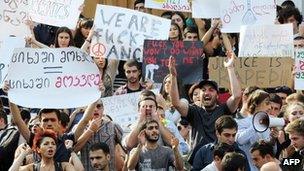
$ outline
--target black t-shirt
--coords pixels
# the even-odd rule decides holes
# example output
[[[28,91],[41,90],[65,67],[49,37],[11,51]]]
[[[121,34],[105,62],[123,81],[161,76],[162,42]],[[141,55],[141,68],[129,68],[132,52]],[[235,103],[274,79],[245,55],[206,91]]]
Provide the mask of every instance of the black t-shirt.
[[[56,152],[54,158],[56,162],[69,162],[69,159],[71,155],[71,153],[70,151],[66,149],[65,142],[65,140],[72,140],[74,143],[75,145],[75,138],[74,133],[65,133],[62,135],[57,137],[57,144],[56,142],[57,147]],[[33,145],[33,141],[34,137],[35,134],[31,133],[30,140],[30,141],[29,145],[31,146]],[[38,155],[34,155],[35,161],[35,162],[39,162],[40,160],[40,159],[36,157],[38,157]]]
[[[215,109],[209,112],[208,112],[203,108],[196,105],[189,105],[189,108],[188,113],[186,118],[189,122],[192,127],[192,131],[191,138],[193,142],[193,147],[194,147],[199,144],[203,145],[214,142],[217,140],[215,132],[215,122],[220,116],[225,115],[230,115],[232,114],[229,109],[226,103],[215,107]]]

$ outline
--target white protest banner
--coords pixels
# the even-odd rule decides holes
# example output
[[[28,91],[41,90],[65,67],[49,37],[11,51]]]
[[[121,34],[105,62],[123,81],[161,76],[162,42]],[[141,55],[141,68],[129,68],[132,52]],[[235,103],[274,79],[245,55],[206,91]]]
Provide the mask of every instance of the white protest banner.
[[[142,62],[144,39],[168,40],[168,38],[171,22],[171,20],[166,19],[162,18],[152,15],[124,8],[102,5],[97,5],[95,17],[95,29],[96,33],[93,37],[90,51],[92,56],[103,56],[107,58],[117,59],[122,60],[135,59]]]
[[[293,51],[294,47],[293,42],[293,31],[292,24],[283,24],[281,25],[265,25],[257,26],[259,25],[243,26],[241,27],[239,47],[239,52],[238,56],[241,57],[293,57],[294,53]]]
[[[222,22],[222,26],[221,30],[222,32],[233,33],[240,32],[240,26],[243,25],[257,25],[270,24],[274,24],[274,23],[276,16],[276,5],[274,0],[221,0],[220,3],[220,13]]]
[[[192,3],[192,17],[195,18],[220,18],[220,10],[219,8],[220,4],[220,0],[193,0]]]
[[[24,23],[27,18],[28,18],[27,13],[27,0],[11,1],[3,0],[5,1],[0,1],[0,23],[1,27],[0,36],[0,44],[4,43],[3,42],[3,39],[11,35],[17,36],[19,37],[23,37],[26,35],[30,34],[30,30],[29,29]]]
[[[295,81],[294,86],[295,84],[295,89],[298,90],[304,90],[304,48],[300,48],[302,49],[297,49],[295,53],[295,60],[296,72],[294,80]]]
[[[100,80],[99,70],[90,56],[81,50],[76,48],[50,48],[40,49],[25,48],[21,49],[15,49],[11,59],[7,78],[8,78],[10,88],[8,94],[11,101],[21,106],[33,108],[72,108],[85,106],[97,100],[100,96],[99,86]]]
[[[188,0],[145,0],[145,8],[149,8],[165,10],[172,11],[190,12],[191,12],[191,8],[189,3]]]
[[[107,97],[101,99],[103,103],[105,113],[110,116],[112,116],[110,117],[124,129],[122,130],[128,130],[128,125],[132,124],[136,122],[139,115],[138,108],[138,104],[140,95],[140,91],[135,93],[129,93],[117,96],[113,96]],[[155,93],[159,93],[159,90],[155,89],[151,90]]]
[[[20,37],[8,37],[6,38],[5,38],[1,46],[0,47],[0,86],[3,87],[3,83],[5,80],[7,76],[9,64],[11,60],[11,57],[15,48],[20,48],[25,47],[25,39]]]
[[[49,1],[41,0],[28,0],[29,6],[29,15],[32,19],[34,21],[40,23],[56,26],[60,27],[65,26],[71,29],[75,29],[80,13],[79,7],[82,5],[84,0],[47,0]]]

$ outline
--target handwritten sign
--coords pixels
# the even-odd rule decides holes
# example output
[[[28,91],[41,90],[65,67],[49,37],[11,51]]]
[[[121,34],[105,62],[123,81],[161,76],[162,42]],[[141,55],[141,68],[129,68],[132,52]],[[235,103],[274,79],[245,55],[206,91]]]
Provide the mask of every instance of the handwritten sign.
[[[33,21],[40,23],[56,26],[61,27],[61,26],[65,26],[71,29],[75,29],[80,14],[80,10],[77,9],[82,5],[84,0],[47,0],[49,1],[41,0],[28,0],[29,6],[29,14],[31,17]]]
[[[173,11],[190,12],[191,12],[191,8],[189,3],[188,0],[146,0],[145,3],[145,8],[149,8],[165,10]]]
[[[97,100],[100,96],[99,88],[100,78],[98,69],[91,57],[79,49],[75,48],[50,48],[40,49],[24,48],[22,49],[15,49],[11,59],[11,61],[8,73],[8,79],[10,88],[8,95],[11,101],[21,106],[35,108],[72,108],[85,106]]]
[[[5,1],[0,1],[0,23],[1,27],[0,36],[0,44],[2,44],[3,40],[10,35],[19,36],[19,37],[23,37],[26,35],[30,34],[30,30],[28,28],[24,23],[24,21],[28,18],[27,13],[27,0],[11,1],[3,0]]]
[[[241,27],[239,47],[239,57],[292,57],[294,54],[293,49],[294,51],[293,38],[293,31],[292,24],[286,24],[282,25],[268,25],[256,26],[258,25],[250,26],[243,26]]]
[[[5,80],[7,76],[9,64],[11,60],[11,57],[15,48],[20,48],[25,47],[25,42],[24,38],[18,37],[8,37],[4,39],[3,43],[0,47],[0,86],[3,87],[3,83]]]
[[[97,33],[93,38],[90,52],[92,56],[103,56],[107,58],[111,58],[123,60],[133,59],[137,59],[138,61],[142,61],[142,51],[143,47],[144,39],[151,39],[164,40],[168,39],[171,20],[165,19],[133,10],[111,6],[101,5],[97,5],[97,8],[95,16],[95,29]]]
[[[192,17],[195,18],[220,18],[220,10],[219,8],[220,4],[220,0],[195,0],[193,1],[192,2]]]
[[[220,12],[222,23],[222,27],[221,31],[231,33],[236,32],[240,32],[240,26],[243,25],[256,25],[273,24],[275,20],[276,16],[276,5],[274,0],[221,0],[220,3]]]
[[[292,80],[291,76],[291,72],[293,63],[292,58],[284,58],[276,57],[278,58],[273,57],[269,58],[270,57],[264,58],[250,57],[248,58],[238,58],[235,62],[235,70],[242,87],[243,88],[250,86],[257,86],[262,88],[269,87],[274,87],[283,85],[287,85],[287,86],[291,85]],[[209,66],[208,66],[210,78],[214,80],[222,87],[230,88],[229,78],[228,76],[227,69],[222,65],[226,57],[210,57],[209,60]]]
[[[138,108],[138,104],[139,100],[140,92],[135,92],[137,93],[129,93],[117,96],[113,96],[107,97],[101,99],[103,103],[105,113],[111,116],[111,118],[123,128],[123,130],[128,130],[128,125],[133,123],[137,121],[139,115]],[[159,90],[155,89],[151,90],[155,93],[159,93]]]
[[[144,67],[143,74],[144,78],[152,80],[155,82],[162,83],[165,76],[169,74],[168,67],[169,57],[172,55],[176,59],[178,77],[183,79],[183,83],[188,84],[196,82],[202,78],[203,66],[201,57],[203,53],[202,42],[198,41],[175,41],[153,40],[145,40],[144,47],[144,54],[143,69]]]
[[[295,89],[298,90],[304,90],[304,50],[302,47],[301,49],[297,49],[295,55],[295,60],[296,72],[294,80],[295,80]]]

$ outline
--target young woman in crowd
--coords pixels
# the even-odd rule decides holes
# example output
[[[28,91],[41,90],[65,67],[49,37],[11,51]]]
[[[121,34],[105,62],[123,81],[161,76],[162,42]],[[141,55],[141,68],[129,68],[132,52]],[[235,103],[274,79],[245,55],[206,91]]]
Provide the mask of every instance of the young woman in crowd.
[[[172,11],[171,20],[171,21],[176,23],[180,28],[182,32],[182,36],[183,34],[183,30],[185,29],[186,25],[186,19],[184,15],[180,12],[174,11],[173,13]]]
[[[180,28],[175,22],[171,22],[171,25],[169,33],[169,40],[183,40],[182,36],[182,32]]]
[[[197,106],[201,106],[201,90],[198,83],[194,83],[190,88],[188,92],[188,96],[190,101],[190,103],[196,104]]]
[[[169,95],[171,84],[170,74],[169,74],[163,79],[163,83],[161,88],[160,93],[163,97],[165,99],[166,103],[168,109],[165,111],[165,115],[166,119],[173,121],[176,125],[180,118],[180,114],[173,106],[170,95]],[[182,85],[180,81],[178,81],[179,93],[183,98],[183,94],[181,89],[181,85]],[[184,101],[187,103],[189,102],[185,99],[181,99]]]
[[[81,18],[79,21],[79,23],[77,29],[76,29],[74,37],[75,47],[81,48],[81,47],[85,41],[88,37],[90,31],[93,26],[93,20],[89,19]]]
[[[71,160],[70,158],[71,163],[65,162],[58,162],[54,161],[54,157],[56,150],[57,147],[56,142],[56,133],[50,130],[45,130],[35,134],[35,135],[33,143],[33,150],[37,152],[40,156],[41,157],[41,161],[37,163],[33,163],[23,166],[21,166],[22,163],[26,155],[29,154],[31,150],[30,149],[26,144],[18,157],[14,160],[14,162],[9,171],[42,171],[46,170],[51,171],[84,171],[84,168],[76,153],[74,152],[71,153]],[[69,142],[65,144],[71,148],[73,143]]]

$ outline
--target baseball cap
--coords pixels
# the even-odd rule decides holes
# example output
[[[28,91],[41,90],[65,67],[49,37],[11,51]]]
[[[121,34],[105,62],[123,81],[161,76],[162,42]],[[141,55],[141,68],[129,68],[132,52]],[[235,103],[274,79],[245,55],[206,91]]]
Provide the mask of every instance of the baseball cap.
[[[208,79],[200,81],[199,86],[201,88],[205,85],[209,85],[213,87],[216,91],[219,91],[218,85],[215,81]]]

